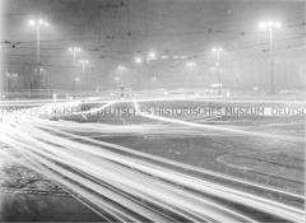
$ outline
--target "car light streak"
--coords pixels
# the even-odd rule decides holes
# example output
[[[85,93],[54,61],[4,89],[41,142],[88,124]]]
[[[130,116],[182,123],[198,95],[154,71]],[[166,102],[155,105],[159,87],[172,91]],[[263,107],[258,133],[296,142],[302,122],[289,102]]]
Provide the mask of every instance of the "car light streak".
[[[96,131],[101,134],[134,134],[155,132],[157,135],[162,130],[164,134],[176,134],[180,134],[185,131],[191,134],[199,134],[222,131],[228,134],[246,134],[267,137],[267,135],[229,128],[201,125],[178,120],[166,119],[141,113],[138,104],[133,101],[138,115],[171,123],[182,124],[179,128],[167,125],[118,127],[106,125],[83,124],[64,121],[60,122],[50,121],[38,117],[44,113],[35,108],[39,115],[35,116],[29,114],[21,115],[21,123],[15,123],[14,115],[1,124],[0,135],[0,142],[7,145],[11,148],[1,152],[10,158],[38,172],[63,186],[78,199],[88,205],[97,213],[104,217],[103,212],[109,213],[111,219],[124,222],[128,221],[139,222],[147,221],[170,222],[179,220],[189,222],[254,222],[258,220],[253,216],[249,216],[238,209],[216,201],[220,199],[242,205],[246,208],[257,210],[266,215],[272,216],[278,220],[283,219],[299,223],[304,217],[304,213],[301,209],[287,205],[226,186],[188,175],[174,168],[168,168],[167,165],[189,167],[183,164],[139,152],[133,151],[129,148],[110,143],[99,141],[72,133],[81,129],[86,132]],[[87,111],[86,115],[94,114],[118,102],[112,101],[98,108]],[[261,187],[257,185],[240,180],[239,183],[244,183],[249,186]],[[235,181],[232,177],[219,175],[219,177],[225,177],[229,180]],[[262,189],[277,191],[273,189],[262,187]],[[146,158],[151,159],[160,163],[152,162]]]

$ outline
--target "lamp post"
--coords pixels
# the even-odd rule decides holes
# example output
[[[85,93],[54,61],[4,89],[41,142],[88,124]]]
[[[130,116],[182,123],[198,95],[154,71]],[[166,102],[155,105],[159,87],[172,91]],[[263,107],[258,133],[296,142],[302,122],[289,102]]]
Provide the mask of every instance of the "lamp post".
[[[120,84],[122,87],[123,83],[123,74],[126,70],[126,67],[122,65],[119,65],[117,69],[118,73],[119,71],[120,77]]]
[[[82,88],[83,90],[87,88],[88,87],[88,83],[91,83],[87,80],[89,79],[84,76],[86,76],[85,73],[86,66],[89,64],[89,61],[85,59],[80,59],[82,60],[79,60],[80,65],[81,63],[82,68],[82,72],[83,76],[82,74],[84,80],[85,80],[87,81],[83,81],[82,86],[83,86]]]
[[[193,61],[190,61],[186,62],[186,67],[189,71],[193,72],[196,66],[196,63]]]
[[[147,57],[146,58],[146,62],[149,63],[151,62],[149,61],[157,60],[158,58],[157,54],[155,50],[150,50],[148,53]]]
[[[71,47],[67,50],[73,55],[73,64],[75,67],[76,63],[76,58],[77,54],[81,52],[81,48],[79,47]],[[77,74],[74,73],[74,74],[71,75],[71,77],[73,80],[73,87],[72,91],[76,92],[75,91],[76,86],[75,81],[76,83],[75,79]],[[73,71],[75,72],[75,70]]]
[[[119,79],[120,83],[119,83],[120,85],[119,87],[120,91],[120,97],[123,98],[125,94],[125,92],[124,94],[125,88],[123,84],[123,74],[126,70],[126,67],[122,65],[119,65],[117,68],[117,72],[118,72],[120,76],[119,78],[120,80]]]
[[[74,82],[74,96],[76,99],[77,95],[78,85],[81,80],[80,78],[76,76],[76,78],[75,76],[73,80]]]
[[[135,64],[139,65],[143,63],[143,59],[139,56],[135,57],[134,60]]]
[[[189,75],[193,75],[194,75],[195,71],[194,73],[197,64],[193,61],[191,59],[189,62],[188,60],[185,64],[185,67],[187,71],[187,72],[190,74],[185,76],[188,78],[188,79],[185,79],[185,84],[186,88],[188,86],[188,82],[189,78],[190,78]]]
[[[81,59],[83,60],[79,60],[80,65],[81,63],[82,68],[83,78],[86,78],[84,77],[88,75],[85,75],[86,64],[87,66],[89,63],[89,61],[85,59]],[[88,83],[91,83],[87,80],[89,79],[87,77],[86,80],[83,84],[83,90],[85,86],[85,90],[88,86]]]
[[[6,83],[7,81],[6,72],[7,74],[7,66],[5,62],[6,52],[7,47],[6,44],[7,44],[6,42],[2,43],[1,41],[0,46],[0,96],[1,96],[0,100],[2,99],[2,93],[4,93],[6,93],[7,89]],[[3,95],[4,97],[5,95],[3,94]]]
[[[40,40],[41,28],[44,28],[49,26],[49,23],[42,19],[31,19],[30,21],[29,19],[29,24],[31,27],[35,27],[36,31],[37,48],[37,62],[39,65],[40,61]]]
[[[213,48],[212,51],[213,53],[217,55],[217,64],[220,64],[220,53],[223,52],[223,49],[218,47],[217,48]]]
[[[214,48],[212,49],[212,53],[216,54],[217,57],[216,66],[218,73],[218,81],[219,87],[218,94],[220,95],[222,91],[222,85],[221,74],[220,59],[220,55],[223,51],[223,49],[219,47]]]
[[[273,45],[274,31],[281,28],[281,23],[276,21],[274,21],[270,20],[272,21],[267,21],[259,23],[259,28],[263,30],[268,32],[268,47],[270,58],[270,93],[272,93],[272,95],[275,91],[274,80],[275,82],[274,71],[274,64],[273,49]]]
[[[145,68],[147,65],[147,61],[145,57],[140,56],[136,56],[133,61],[136,66],[137,66],[136,68],[136,72],[138,76],[137,81],[138,82],[136,82],[139,88],[143,87],[142,78],[143,80],[143,73],[145,72]]]
[[[42,19],[32,19],[28,21],[28,22],[30,26],[35,28],[36,30],[36,38],[37,48],[36,54],[37,72],[37,78],[40,79],[40,42],[41,28],[45,28],[49,26],[49,23]]]
[[[70,47],[69,50],[70,54],[71,52],[73,56],[73,63],[75,66],[76,62],[76,58],[77,54],[81,52],[81,48],[79,47]]]
[[[149,67],[151,62],[155,61],[159,59],[159,56],[156,50],[152,49],[145,54],[146,55],[138,56],[134,57],[134,64],[140,67],[137,69],[137,73],[139,74],[148,73],[148,75],[151,74]],[[144,79],[143,75],[141,75],[138,80],[139,87],[140,86],[144,86],[142,83],[143,79]]]
[[[88,66],[89,62],[88,60],[81,59],[83,60],[79,60],[79,62],[82,66],[82,71],[84,75],[85,71],[85,69],[87,64]]]

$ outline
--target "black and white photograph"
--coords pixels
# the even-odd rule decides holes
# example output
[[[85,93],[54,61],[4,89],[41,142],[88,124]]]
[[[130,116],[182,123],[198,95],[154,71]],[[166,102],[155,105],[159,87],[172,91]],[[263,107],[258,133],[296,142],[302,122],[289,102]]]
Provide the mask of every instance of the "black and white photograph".
[[[88,222],[121,223],[305,223],[306,113],[306,0],[0,0],[0,222]]]

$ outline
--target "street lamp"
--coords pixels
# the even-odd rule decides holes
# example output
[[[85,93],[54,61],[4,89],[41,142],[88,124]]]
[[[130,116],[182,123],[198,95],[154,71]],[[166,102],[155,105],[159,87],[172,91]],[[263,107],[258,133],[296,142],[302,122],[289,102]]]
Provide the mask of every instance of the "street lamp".
[[[143,59],[142,58],[138,56],[139,57],[135,57],[134,60],[134,62],[137,64],[142,64],[143,63]]]
[[[221,75],[220,60],[220,53],[224,52],[223,51],[223,49],[219,47],[216,47],[212,49],[212,53],[217,55],[216,67],[218,70],[218,75],[219,89],[218,94],[220,95],[222,91],[222,86]]]
[[[88,60],[81,59],[83,60],[79,60],[79,62],[82,66],[82,71],[84,75],[85,71],[85,69],[87,64],[88,66],[89,62]]]
[[[37,60],[37,66],[39,66],[40,62],[40,38],[41,28],[45,28],[49,26],[49,23],[46,21],[40,18],[41,19],[30,19],[28,22],[29,26],[34,27],[36,29],[36,33],[37,49],[37,54],[36,52]],[[40,68],[38,68],[38,78],[40,75]]]
[[[272,21],[273,20],[259,23],[259,28],[265,31],[268,31],[269,35],[269,50],[271,51],[273,47],[273,30],[278,29],[280,29],[282,25],[280,22]]]
[[[259,24],[259,28],[263,30],[268,32],[269,36],[269,45],[270,63],[270,89],[271,93],[274,93],[275,89],[274,88],[274,59],[272,54],[273,48],[273,31],[281,28],[282,26],[282,24],[280,22],[271,20],[270,21],[260,22]]]
[[[114,79],[116,83],[119,83],[120,79],[119,77],[115,77]]]
[[[119,65],[117,68],[118,73],[119,71],[120,77],[120,85],[124,84],[123,83],[123,74],[126,70],[126,67],[122,65]]]
[[[126,67],[122,65],[119,65],[117,69],[119,72],[122,72],[126,70]]]
[[[186,62],[186,68],[192,71],[193,71],[196,66],[196,63],[193,61],[190,61]]]
[[[167,55],[161,55],[161,59],[165,60],[169,58],[169,56]]]
[[[157,58],[157,54],[154,50],[150,50],[148,53],[147,58],[147,62],[150,62],[152,60],[156,60]]]
[[[73,91],[74,89],[74,95],[76,98],[79,82],[80,84],[81,79],[80,78],[76,76],[75,78],[74,76],[73,82],[74,84],[73,89],[74,87]]]
[[[126,70],[126,67],[122,65],[119,65],[117,68],[117,72],[119,73],[120,77],[119,79],[120,83],[119,82],[120,86],[120,96],[121,98],[124,97],[125,92],[124,94],[125,89],[124,91],[125,87],[123,85],[123,74]]]
[[[74,80],[74,81],[78,83],[79,81],[80,83],[80,78],[79,77],[75,77]]]
[[[77,54],[81,52],[81,48],[79,47],[70,47],[69,50],[70,54],[71,52],[73,56],[73,60],[75,66],[76,58]]]
[[[224,52],[223,51],[223,49],[219,47],[214,48],[212,49],[212,53],[216,54],[217,56],[217,64],[215,65],[219,66],[220,62],[220,53]]]
[[[41,62],[40,61],[40,34],[41,28],[44,28],[49,26],[49,23],[42,19],[31,19],[30,21],[29,19],[29,24],[31,27],[35,27],[36,29],[37,46],[37,63]]]

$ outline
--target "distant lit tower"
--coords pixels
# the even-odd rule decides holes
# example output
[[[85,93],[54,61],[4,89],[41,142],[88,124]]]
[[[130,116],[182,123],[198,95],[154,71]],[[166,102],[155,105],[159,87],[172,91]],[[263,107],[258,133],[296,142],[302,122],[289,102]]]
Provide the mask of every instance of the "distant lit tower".
[[[274,21],[270,20],[272,21],[267,21],[259,23],[259,28],[265,31],[267,31],[268,35],[269,43],[268,41],[269,46],[268,46],[270,58],[270,92],[273,93],[275,92],[275,88],[274,83],[275,79],[274,74],[274,66],[273,47],[273,43],[274,31],[281,28],[281,26],[282,26],[280,22]]]

